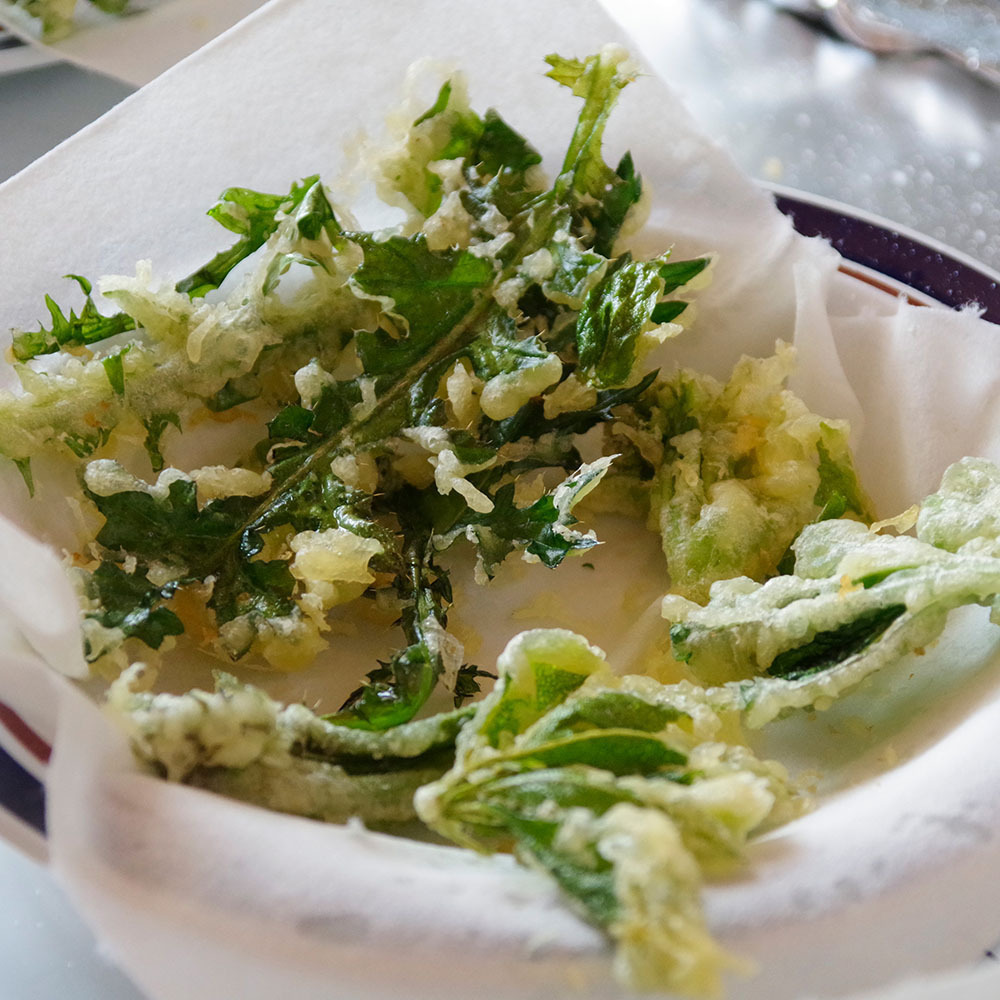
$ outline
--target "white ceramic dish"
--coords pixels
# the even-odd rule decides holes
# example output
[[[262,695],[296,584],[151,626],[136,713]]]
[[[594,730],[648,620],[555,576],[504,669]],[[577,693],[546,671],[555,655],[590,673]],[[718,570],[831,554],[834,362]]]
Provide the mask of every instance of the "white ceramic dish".
[[[805,235],[819,235],[833,242],[844,257],[843,271],[865,286],[863,294],[870,294],[873,287],[883,295],[902,296],[915,303],[958,308],[975,299],[991,318],[1000,316],[1000,277],[973,261],[915,233],[902,231],[888,222],[807,193],[774,188],[775,201]],[[11,708],[0,701],[0,836],[41,862],[45,861],[44,781],[51,748],[45,736],[37,732]],[[969,967],[956,973],[965,997],[992,997],[1000,982],[1000,969],[994,978],[987,953],[969,955]],[[950,978],[901,984],[891,991],[892,1000],[934,1000],[952,988]],[[105,962],[95,962],[95,981],[107,973]],[[1000,940],[1000,925],[996,927],[994,936]],[[882,995],[866,992],[865,998]],[[993,940],[988,932],[983,939]]]
[[[59,266],[94,274],[123,267],[140,255],[134,251],[147,245],[150,230],[164,234],[188,233],[184,228],[206,202],[204,186],[213,193],[227,184],[242,182],[268,189],[275,183],[286,183],[289,169],[296,170],[316,151],[315,134],[348,137],[349,116],[337,120],[335,129],[317,122],[315,114],[326,112],[323,102],[310,106],[308,117],[298,105],[302,92],[325,66],[317,58],[300,68],[303,52],[289,41],[290,33],[272,29],[295,26],[295,14],[317,12],[317,3],[302,0],[272,7],[270,15],[254,21],[254,31],[241,32],[185,66],[181,66],[90,130],[14,181],[4,192],[14,220],[27,231],[36,218],[37,205],[52,213],[52,232],[74,230],[74,239],[64,239],[62,249],[78,251],[82,260],[68,259]],[[35,316],[27,311],[49,287],[51,268],[43,274],[42,264],[51,262],[52,250],[48,239],[36,238],[17,263],[18,305],[21,314],[10,317],[13,322],[30,322]],[[102,239],[94,241],[87,214],[79,209],[60,215],[54,202],[36,196],[51,191],[61,192],[67,187],[85,204],[100,206],[113,202],[125,207],[114,219],[113,236],[105,227]],[[409,5],[394,6],[400,25],[380,24],[383,40],[388,37],[400,51],[398,59],[402,66],[415,54],[443,48],[438,36],[422,37],[404,18]],[[382,83],[381,78],[364,75],[364,107],[390,105],[398,80]],[[213,118],[198,123],[198,112],[204,109],[204,96],[212,82],[229,89],[228,100]],[[811,972],[800,963],[796,970],[786,967],[788,927],[778,955],[768,955],[771,984],[776,976],[805,976]],[[342,56],[345,65],[362,65],[375,36],[362,34],[342,40],[352,48]],[[214,231],[205,236],[192,232],[191,242],[176,240],[174,249],[181,254],[192,253],[199,257],[205,249],[214,250],[218,237]],[[472,51],[483,31],[480,23],[454,26],[467,31],[460,41],[449,38],[449,46],[456,49],[467,43]],[[278,82],[256,78],[283,40],[288,43],[276,53],[282,72]],[[256,132],[261,118],[266,120],[272,142],[265,158],[255,157],[260,148]],[[477,67],[487,78],[503,66],[500,55],[489,51],[481,55],[486,67]],[[72,808],[84,804],[70,800],[62,805],[65,832],[69,821],[85,814]],[[22,736],[14,737],[8,725],[2,737],[16,753],[27,750]],[[914,279],[919,295],[949,301],[946,287],[937,293]],[[958,952],[955,961],[974,961],[978,945],[970,939],[968,952]],[[117,169],[114,177],[103,176],[95,166],[114,161]],[[992,942],[996,928],[979,926],[976,937]],[[692,160],[704,165],[709,151],[695,145]],[[590,23],[594,34],[609,30],[596,17]],[[362,989],[354,995],[388,995],[383,977],[383,992]],[[814,830],[821,828],[826,814],[821,810],[815,814]],[[386,966],[395,961],[401,971],[406,967],[395,955],[386,955]],[[41,768],[42,762],[35,753],[35,763],[26,757],[20,763]],[[159,950],[160,941],[152,938],[146,945],[147,951]],[[371,958],[362,952],[351,974]],[[850,944],[848,931],[858,931],[848,926],[838,945]],[[897,894],[890,908],[910,902]],[[885,263],[886,282],[898,276]],[[146,966],[147,982],[154,982],[154,968]],[[504,965],[504,953],[498,951],[494,966]],[[996,284],[993,276],[980,274],[988,286]],[[525,970],[510,968],[511,982]],[[37,735],[49,736],[47,729],[33,725]],[[299,833],[305,829],[301,821],[274,820],[296,824]],[[885,293],[868,289],[867,294],[884,299]],[[799,220],[806,203],[801,201],[796,205]],[[30,197],[31,213],[20,216]],[[175,963],[174,975],[189,972]],[[521,16],[529,17],[528,4],[522,4]],[[767,938],[768,928],[762,928],[757,939]],[[312,824],[308,835],[321,837]],[[894,960],[905,957],[904,951],[896,950]],[[161,962],[169,962],[170,952],[167,948]],[[867,262],[878,271],[879,259]],[[584,37],[581,44],[591,45],[593,38]],[[15,804],[24,807],[24,798],[15,798]],[[427,979],[435,970],[421,969]],[[86,890],[99,890],[103,886],[87,885]],[[495,54],[499,66],[488,65]],[[159,195],[169,189],[170,201]],[[171,262],[183,267],[184,257]],[[135,946],[142,945],[137,928]],[[537,44],[553,45],[542,37]],[[925,943],[918,935],[914,947]],[[192,122],[200,125],[192,136]],[[754,260],[745,259],[740,263],[754,265]],[[156,785],[156,795],[164,786]],[[134,957],[126,951],[122,958]],[[516,986],[508,986],[506,996]],[[170,793],[187,791],[173,788]]]
[[[937,304],[956,309],[977,301],[986,319],[1000,323],[1000,276],[963,254],[933,240],[837,202],[800,191],[769,185],[779,209],[791,218],[799,233],[828,239],[844,257],[843,272],[886,293],[925,305]],[[44,838],[44,774],[52,749],[44,736],[34,731],[13,709],[0,701],[0,809],[0,834],[37,857],[44,854],[39,838]]]

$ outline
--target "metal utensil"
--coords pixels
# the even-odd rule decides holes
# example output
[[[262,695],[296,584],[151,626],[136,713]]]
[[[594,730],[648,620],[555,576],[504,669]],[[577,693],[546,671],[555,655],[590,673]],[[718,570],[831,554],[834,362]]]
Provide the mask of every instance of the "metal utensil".
[[[1000,0],[771,0],[776,5],[823,24],[840,36],[875,53],[932,53],[946,56],[993,84],[1000,85]]]

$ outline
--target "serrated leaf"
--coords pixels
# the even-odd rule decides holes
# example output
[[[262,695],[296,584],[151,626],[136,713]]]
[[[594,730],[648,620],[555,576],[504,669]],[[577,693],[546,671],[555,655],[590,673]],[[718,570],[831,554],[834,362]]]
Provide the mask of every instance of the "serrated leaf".
[[[162,437],[168,426],[174,426],[177,430],[181,430],[181,424],[178,415],[174,413],[154,413],[143,422],[146,432],[146,437],[144,445],[152,467],[153,471],[157,473],[161,471],[164,465],[164,461],[161,448]]]
[[[599,211],[589,213],[595,233],[593,246],[597,252],[606,256],[612,256],[617,238],[631,208],[641,200],[642,186],[641,178],[635,171],[631,153],[626,151],[615,170],[613,176],[606,181],[604,192],[599,200]]]
[[[630,154],[625,154],[615,171],[603,160],[602,143],[606,124],[620,92],[633,78],[633,70],[625,60],[623,53],[606,50],[583,61],[551,55],[546,60],[552,68],[548,75],[584,99],[584,105],[562,167],[558,186],[570,189],[577,197],[577,210],[595,230],[594,251],[607,257],[611,255],[615,240],[630,207],[638,201],[641,194],[641,183],[635,172]]]
[[[545,417],[543,400],[532,400],[513,416],[488,427],[484,436],[496,447],[525,438],[540,438],[548,434],[557,433],[582,434],[599,424],[613,421],[616,408],[635,404],[657,379],[658,371],[652,371],[633,386],[598,391],[594,403],[579,410],[565,412],[553,417]]]
[[[178,635],[184,631],[182,623],[174,612],[162,606],[162,602],[173,595],[174,587],[160,587],[150,583],[141,568],[130,574],[109,563],[101,563],[89,577],[102,607],[99,613],[87,615],[108,628],[120,629],[126,637],[137,638],[153,649],[158,649],[167,636]]]
[[[237,187],[227,189],[207,214],[227,229],[241,238],[231,247],[216,254],[208,263],[177,283],[176,289],[194,298],[201,297],[220,285],[233,268],[261,247],[277,228],[279,211],[294,212],[320,183],[317,175],[292,185],[288,194],[275,195]],[[311,230],[312,220],[306,225]]]
[[[570,527],[577,522],[571,511],[577,502],[599,482],[607,470],[611,460],[599,460],[579,469],[555,488],[527,506],[520,508],[515,504],[515,483],[506,483],[491,496],[493,508],[484,514],[466,507],[444,536],[445,545],[459,537],[474,536],[483,569],[488,576],[493,576],[501,562],[514,551],[523,550],[536,557],[545,565],[554,569],[570,551],[592,548],[598,542],[592,536],[575,531]]]
[[[575,309],[580,308],[588,292],[600,281],[608,265],[607,257],[598,252],[582,249],[578,241],[566,229],[557,231],[556,238],[549,243],[547,248],[555,263],[555,269],[551,277],[542,282],[541,289],[544,295],[553,302]]]
[[[87,346],[124,332],[134,330],[136,326],[134,319],[123,312],[107,316],[99,313],[91,297],[92,285],[87,279],[79,275],[70,274],[65,276],[78,284],[85,295],[85,303],[79,314],[71,309],[67,317],[50,295],[45,295],[45,302],[51,318],[51,326],[47,329],[43,327],[36,331],[17,332],[13,337],[12,348],[15,359],[22,362],[38,356],[54,352],[64,348]]]
[[[586,380],[600,388],[608,388],[625,384],[631,376],[636,359],[638,341],[652,319],[652,314],[662,290],[659,261],[635,261],[627,254],[616,261],[604,279],[586,296],[577,323],[577,341],[581,373]]]
[[[207,550],[232,533],[234,525],[234,514],[220,508],[223,502],[215,501],[199,511],[196,484],[188,479],[177,479],[170,484],[164,497],[157,497],[143,491],[126,491],[103,496],[88,491],[88,495],[107,520],[97,535],[97,541],[107,549],[125,551],[147,562],[161,560],[167,552],[184,565],[195,567],[200,565]],[[240,498],[242,506],[246,506],[247,498]]]
[[[470,312],[477,300],[477,293],[493,282],[495,274],[492,262],[465,251],[457,250],[434,253],[427,248],[425,236],[393,237],[382,242],[363,237],[356,237],[365,254],[364,262],[352,279],[367,294],[393,300],[389,312],[403,321],[404,327],[396,337],[384,331],[362,332],[357,335],[358,350],[366,373],[375,376],[401,374],[424,358],[429,350]]]
[[[524,175],[531,167],[541,163],[542,157],[534,147],[519,133],[515,130],[493,109],[489,109],[483,119],[483,128],[475,149],[466,159],[482,175],[498,176],[504,174],[503,182],[509,191],[515,185],[524,186]]]

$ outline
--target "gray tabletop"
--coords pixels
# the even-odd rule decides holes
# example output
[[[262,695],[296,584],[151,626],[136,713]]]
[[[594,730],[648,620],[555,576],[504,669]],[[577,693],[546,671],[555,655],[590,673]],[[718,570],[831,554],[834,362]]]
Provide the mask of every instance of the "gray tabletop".
[[[672,0],[651,5],[643,0],[608,0],[628,27],[634,28],[647,60],[677,89],[706,132],[724,144],[750,175],[842,201],[933,237],[1000,270],[1000,91],[941,60],[924,56],[879,59],[821,33],[788,14],[775,11],[762,0]],[[0,992],[11,1000],[138,1000],[139,995],[95,950],[93,940],[47,872],[0,842],[0,878],[5,904],[0,914]],[[12,175],[128,95],[128,87],[62,64],[0,76],[0,180]],[[0,238],[11,238],[1,220]]]
[[[705,132],[723,143],[751,176],[832,198],[930,236],[1000,271],[1000,89],[974,76],[956,64],[928,55],[876,56],[818,31],[815,27],[760,0],[672,0],[656,12],[640,0],[617,0],[616,7],[643,47],[647,60],[677,89]],[[875,7],[887,0],[870,0]]]
[[[129,94],[132,90],[123,84],[64,64],[58,64],[0,76],[0,180],[5,180],[98,117]]]

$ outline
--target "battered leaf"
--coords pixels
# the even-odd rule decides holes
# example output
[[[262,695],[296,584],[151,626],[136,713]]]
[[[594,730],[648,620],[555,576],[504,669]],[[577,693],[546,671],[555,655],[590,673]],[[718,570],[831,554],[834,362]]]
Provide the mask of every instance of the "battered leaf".
[[[301,208],[306,209],[299,219],[299,229],[307,238],[314,239],[318,236],[320,222],[335,221],[317,176],[312,176],[292,185],[288,194],[274,195],[238,187],[229,188],[221,194],[218,202],[206,213],[224,227],[240,237],[231,247],[218,253],[209,262],[176,284],[177,290],[195,298],[201,297],[220,285],[233,268],[261,247],[277,229],[279,212],[294,213]]]
[[[120,629],[124,636],[139,639],[151,648],[158,649],[166,636],[179,635],[184,631],[183,624],[173,611],[161,606],[161,602],[172,597],[175,589],[171,586],[155,586],[146,579],[144,568],[139,567],[130,575],[111,563],[103,563],[94,571],[92,578],[95,594],[101,605],[101,611],[90,616],[108,629]]]
[[[703,992],[715,987],[724,956],[712,942],[699,909],[700,862],[738,858],[748,835],[788,798],[779,773],[745,751],[710,749],[691,730],[697,726],[681,706],[681,690],[649,683],[640,690],[625,690],[604,666],[601,653],[570,632],[541,630],[522,634],[510,643],[498,662],[501,679],[457,737],[455,763],[451,771],[416,793],[417,813],[437,831],[463,845],[487,851],[512,845],[518,857],[549,875],[583,916],[606,930],[618,946],[618,968],[633,986]]]
[[[45,295],[45,303],[51,318],[51,328],[42,327],[37,331],[16,332],[12,341],[12,348],[15,359],[22,362],[38,356],[55,352],[65,348],[81,347],[97,343],[115,335],[135,329],[136,324],[133,318],[124,313],[104,315],[98,311],[92,297],[92,283],[80,275],[69,274],[65,276],[78,284],[85,296],[85,304],[78,315],[72,308],[67,317],[51,296]]]
[[[640,337],[652,327],[652,314],[663,291],[663,280],[660,275],[662,260],[634,262],[628,254],[617,259],[603,280],[585,299],[578,319],[576,333],[581,372],[587,381],[599,388],[605,389],[624,385],[629,381],[639,354]]]

